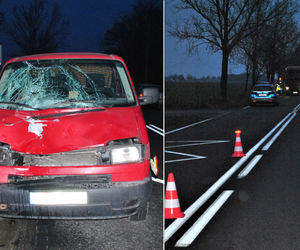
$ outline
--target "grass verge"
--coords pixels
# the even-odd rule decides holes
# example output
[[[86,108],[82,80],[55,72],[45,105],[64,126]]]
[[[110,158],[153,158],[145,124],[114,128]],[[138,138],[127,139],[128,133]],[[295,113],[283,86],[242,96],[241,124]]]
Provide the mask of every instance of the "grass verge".
[[[165,104],[166,110],[191,109],[219,109],[238,108],[242,107],[247,106],[249,102],[250,84],[248,84],[247,89],[244,83],[228,83],[227,92],[227,101],[222,101],[220,97],[220,84],[215,82],[166,82],[165,87]],[[247,92],[245,94],[245,87]]]

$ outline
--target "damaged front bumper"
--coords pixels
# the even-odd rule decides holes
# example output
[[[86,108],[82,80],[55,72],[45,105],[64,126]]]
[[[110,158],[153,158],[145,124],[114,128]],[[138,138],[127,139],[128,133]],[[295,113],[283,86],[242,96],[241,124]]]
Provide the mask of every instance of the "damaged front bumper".
[[[111,175],[98,175],[80,176],[53,176],[51,180],[47,179],[35,179],[18,180],[12,183],[0,184],[0,217],[19,218],[46,219],[103,219],[129,217],[135,214],[146,207],[151,193],[152,182],[150,177],[144,179],[139,181],[115,182],[111,181]],[[73,194],[77,192],[86,196],[86,202],[78,202],[81,204],[77,204],[76,199],[67,204],[62,204],[57,198],[57,205],[55,199],[49,204],[33,204],[32,194],[42,194],[46,196],[51,193],[58,198],[63,194],[68,196],[68,193]]]

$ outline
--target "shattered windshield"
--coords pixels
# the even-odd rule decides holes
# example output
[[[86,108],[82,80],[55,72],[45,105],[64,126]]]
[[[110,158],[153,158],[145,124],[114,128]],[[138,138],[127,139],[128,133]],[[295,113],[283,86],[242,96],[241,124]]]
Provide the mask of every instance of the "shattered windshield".
[[[135,100],[130,83],[123,65],[119,62],[103,60],[88,59],[62,59],[54,60],[38,60],[24,61],[12,63],[6,66],[0,80],[0,108],[5,109],[32,110],[37,109],[60,108],[104,107],[108,107],[127,106],[135,104]]]

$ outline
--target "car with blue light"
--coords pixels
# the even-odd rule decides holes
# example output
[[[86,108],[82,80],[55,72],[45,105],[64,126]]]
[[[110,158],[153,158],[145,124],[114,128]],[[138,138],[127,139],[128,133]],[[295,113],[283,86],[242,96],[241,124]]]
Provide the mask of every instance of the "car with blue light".
[[[250,106],[254,106],[258,104],[270,104],[274,105],[274,106],[279,104],[278,94],[274,86],[268,83],[260,83],[255,85],[250,94],[250,98],[249,103],[250,101]]]

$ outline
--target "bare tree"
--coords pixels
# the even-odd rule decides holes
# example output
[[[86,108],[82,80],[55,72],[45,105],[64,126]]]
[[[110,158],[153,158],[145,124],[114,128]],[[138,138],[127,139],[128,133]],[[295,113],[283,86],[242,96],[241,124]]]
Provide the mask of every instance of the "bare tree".
[[[221,98],[225,101],[227,97],[228,60],[232,51],[241,41],[254,32],[256,28],[263,24],[268,20],[273,17],[276,9],[280,8],[281,4],[287,0],[278,1],[275,3],[271,0],[183,0],[172,0],[174,9],[178,11],[187,11],[187,14],[177,18],[174,23],[168,23],[168,33],[177,38],[179,42],[188,41],[188,54],[198,53],[198,47],[203,44],[207,44],[210,49],[214,52],[218,51],[222,51],[222,69],[220,86],[221,88]],[[252,16],[256,9],[264,3],[266,14],[257,22],[252,22]]]
[[[5,22],[5,17],[3,12],[0,12],[0,27],[4,26]],[[3,0],[0,0],[0,6],[2,2],[2,1]]]
[[[274,19],[271,20],[264,25],[262,30],[260,50],[260,55],[268,80],[273,83],[276,81],[274,77],[276,73],[283,72],[286,66],[289,59],[288,51],[294,50],[299,44],[299,37],[300,33],[298,21],[295,16],[299,11],[299,4],[291,1],[281,8],[277,13]]]
[[[293,52],[299,43],[299,30],[298,23],[295,18],[295,14],[297,14],[299,10],[299,4],[291,0],[289,1],[285,1],[275,12],[274,17],[261,26],[256,28],[254,32],[239,44],[238,49],[242,49],[237,53],[235,52],[238,59],[243,59],[245,65],[249,65],[250,62],[252,73],[252,86],[257,82],[260,75],[265,74],[267,75],[268,81],[273,82],[275,81],[274,77],[276,73],[280,73],[284,68]],[[252,19],[252,22],[257,22],[266,12],[264,6],[260,6],[255,12]]]
[[[127,64],[134,82],[153,83],[161,85],[163,84],[163,10],[162,2],[159,0],[137,0],[129,12],[124,13],[120,13],[111,28],[106,31],[104,35],[100,40],[100,46],[105,48],[106,53],[113,53],[123,57]]]
[[[20,49],[21,55],[38,54],[40,53],[55,52],[61,47],[69,32],[69,22],[65,20],[61,13],[60,6],[56,3],[53,4],[51,11],[49,11],[45,0],[30,0],[28,7],[23,3],[21,6],[13,8],[13,18],[11,24],[7,23],[5,31],[8,36]]]

